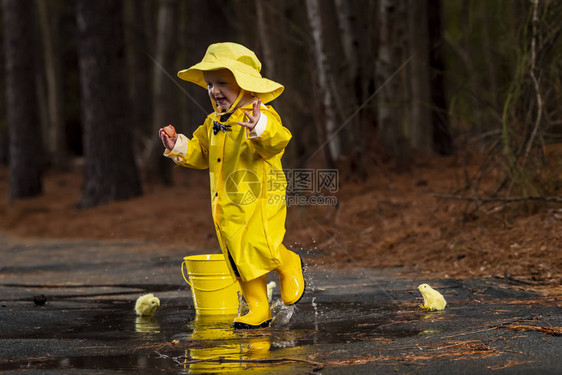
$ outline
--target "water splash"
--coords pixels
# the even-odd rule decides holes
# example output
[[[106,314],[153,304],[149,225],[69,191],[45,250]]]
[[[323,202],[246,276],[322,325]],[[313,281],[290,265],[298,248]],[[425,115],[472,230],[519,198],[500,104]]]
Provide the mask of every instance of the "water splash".
[[[282,301],[278,299],[273,303],[271,307],[272,313],[272,325],[275,327],[282,327],[287,325],[290,321],[296,309],[295,305],[286,306]]]
[[[315,320],[315,325],[319,324],[318,323],[318,307],[315,301],[316,301],[316,297],[312,297],[312,299],[311,304],[314,310]]]
[[[238,308],[238,316],[242,316],[247,314],[249,311],[249,307],[243,296],[243,295],[239,290],[238,295],[238,299],[239,303]]]

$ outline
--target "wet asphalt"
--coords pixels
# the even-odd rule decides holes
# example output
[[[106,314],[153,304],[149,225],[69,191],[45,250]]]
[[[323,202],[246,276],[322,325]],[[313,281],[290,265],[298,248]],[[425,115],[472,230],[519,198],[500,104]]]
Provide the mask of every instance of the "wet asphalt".
[[[27,241],[0,235],[0,369],[3,373],[64,374],[168,373],[175,374],[201,373],[324,374],[562,374],[561,294],[545,296],[526,285],[503,279],[424,279],[422,274],[402,269],[377,269],[327,270],[317,266],[316,252],[299,251],[306,263],[307,293],[294,310],[280,307],[274,310],[275,318],[271,328],[247,331],[233,330],[230,326],[233,317],[212,318],[196,316],[190,290],[181,276],[180,267],[183,257],[189,255],[181,249],[159,249],[157,245],[148,243],[81,241]],[[443,312],[425,312],[418,305],[423,301],[416,287],[425,281],[445,295],[448,304]],[[153,318],[138,318],[133,311],[135,300],[144,293],[154,293],[162,302]],[[273,295],[274,302],[280,298],[277,288]]]

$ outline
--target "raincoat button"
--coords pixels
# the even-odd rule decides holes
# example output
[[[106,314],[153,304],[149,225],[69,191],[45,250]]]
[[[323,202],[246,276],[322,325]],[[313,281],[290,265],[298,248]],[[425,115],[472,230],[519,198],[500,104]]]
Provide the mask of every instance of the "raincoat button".
[[[219,158],[217,158],[217,162],[220,162],[222,160]]]
[[[215,195],[216,198],[218,196],[218,192],[216,192]]]

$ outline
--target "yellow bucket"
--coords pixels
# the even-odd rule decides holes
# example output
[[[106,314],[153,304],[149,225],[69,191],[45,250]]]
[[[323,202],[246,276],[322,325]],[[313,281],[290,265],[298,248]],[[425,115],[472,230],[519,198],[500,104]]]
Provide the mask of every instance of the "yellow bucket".
[[[185,256],[181,268],[184,279],[191,288],[196,314],[203,315],[236,315],[238,312],[238,293],[240,289],[238,281],[232,278],[224,257],[222,254],[208,254],[204,255]]]

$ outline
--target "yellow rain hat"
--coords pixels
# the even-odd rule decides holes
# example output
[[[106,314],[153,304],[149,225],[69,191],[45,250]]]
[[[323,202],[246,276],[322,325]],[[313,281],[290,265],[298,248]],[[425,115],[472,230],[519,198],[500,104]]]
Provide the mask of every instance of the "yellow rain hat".
[[[276,82],[262,77],[260,73],[261,69],[261,64],[254,52],[243,46],[236,43],[226,42],[222,43],[211,44],[208,48],[201,62],[178,72],[178,77],[182,79],[196,84],[204,88],[208,88],[202,72],[223,69],[227,69],[231,71],[238,85],[245,90],[253,93],[264,103],[271,102],[283,92],[284,86]]]

